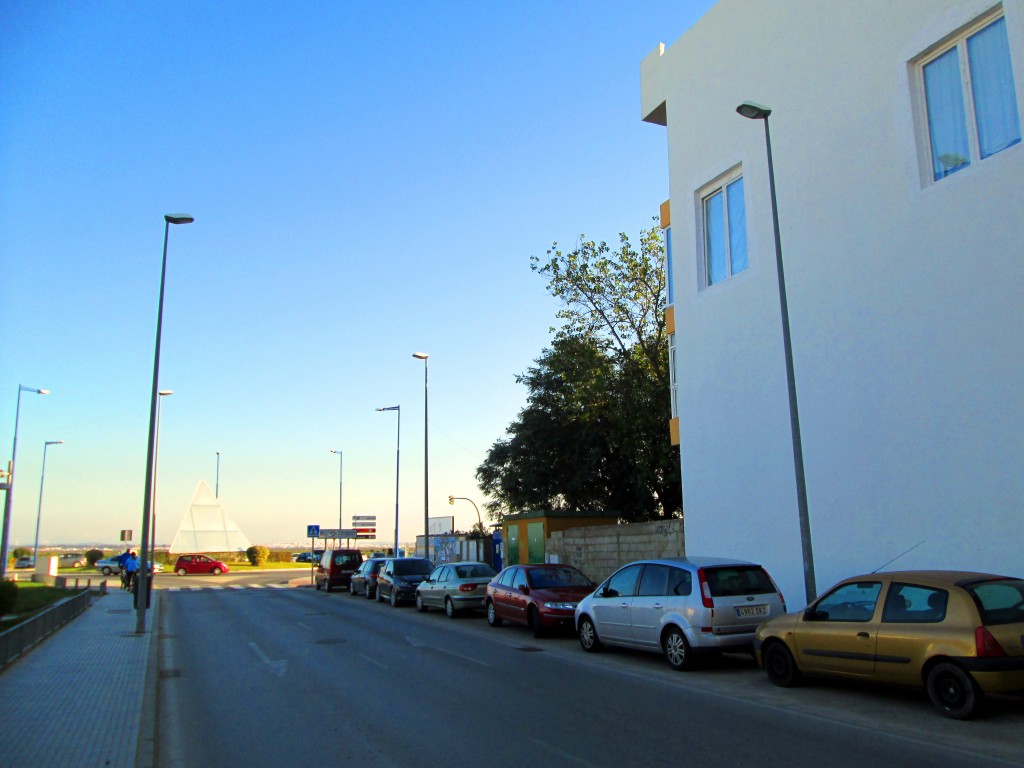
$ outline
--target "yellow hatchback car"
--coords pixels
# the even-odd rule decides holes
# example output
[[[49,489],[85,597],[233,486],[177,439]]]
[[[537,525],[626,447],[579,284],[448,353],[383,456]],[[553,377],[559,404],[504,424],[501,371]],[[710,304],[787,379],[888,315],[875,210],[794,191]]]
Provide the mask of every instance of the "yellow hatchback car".
[[[1024,580],[981,573],[950,571],[901,571],[857,576],[840,582],[804,610],[767,621],[758,628],[755,640],[755,655],[772,682],[785,688],[797,684],[803,675],[852,678],[926,689],[932,702],[946,716],[962,720],[973,716],[987,693],[1024,693]]]

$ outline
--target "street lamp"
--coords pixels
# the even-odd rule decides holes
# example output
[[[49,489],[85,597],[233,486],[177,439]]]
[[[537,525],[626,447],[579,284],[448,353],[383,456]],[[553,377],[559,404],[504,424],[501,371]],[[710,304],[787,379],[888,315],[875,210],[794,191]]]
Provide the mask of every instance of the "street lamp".
[[[772,153],[768,118],[772,110],[754,102],[744,102],[735,110],[745,118],[764,121],[776,263],[789,403],[791,433],[803,562],[806,601],[809,605],[817,596],[802,447],[791,340],[787,297],[785,283]]]
[[[428,434],[428,354],[421,352],[413,352],[413,357],[424,361],[424,538],[426,550],[425,557],[429,558],[429,471]]]
[[[159,442],[161,415],[162,401],[164,397],[173,395],[173,390],[160,390],[158,393],[159,398],[158,400],[156,430],[156,448],[154,456],[153,494],[151,519],[152,518],[150,545],[150,553],[155,561],[155,539],[156,517],[157,502],[156,497],[156,490],[158,475],[158,462]]]
[[[219,481],[220,459],[220,451],[216,451],[216,465],[215,494],[215,498],[219,498]]]
[[[342,492],[343,488],[342,484],[343,480],[343,451],[341,450],[330,449],[330,453],[339,455],[339,529],[343,528],[342,505]]]
[[[398,557],[399,525],[399,480],[400,458],[400,405],[389,407],[383,407],[375,409],[379,412],[388,411],[393,411],[397,413],[396,465],[396,493],[395,516],[394,546],[393,553],[395,557]]]
[[[159,394],[158,384],[163,311],[169,229],[170,224],[189,224],[195,220],[192,216],[185,214],[165,214],[165,233],[162,262],[154,358],[146,467],[146,472],[141,541],[139,561],[139,577],[136,595],[136,634],[143,634],[145,630],[145,613],[147,609],[149,593],[149,565],[147,551],[150,527],[150,518],[154,485],[154,460],[156,449],[156,423]]]
[[[41,474],[39,498],[37,512],[37,521],[34,546],[33,551],[33,564],[37,564],[38,555],[39,535],[43,494],[45,475],[46,459],[48,446],[53,445],[64,444],[62,439],[57,441],[44,441],[44,448]]]
[[[22,390],[42,395],[49,394],[49,390],[30,387],[19,385],[16,408],[16,415],[11,458],[8,464],[6,489],[4,506],[2,539],[0,539],[0,581],[5,577],[7,569],[9,541],[9,531],[12,508],[14,484],[14,477],[18,428],[20,412],[20,398]]]

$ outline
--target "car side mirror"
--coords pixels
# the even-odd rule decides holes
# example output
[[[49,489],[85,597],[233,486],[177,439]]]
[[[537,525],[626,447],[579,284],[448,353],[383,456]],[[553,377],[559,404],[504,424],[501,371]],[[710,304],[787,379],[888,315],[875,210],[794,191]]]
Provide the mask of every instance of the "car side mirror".
[[[530,590],[529,586],[525,585],[521,585],[520,584],[519,589],[523,594],[529,594]]]

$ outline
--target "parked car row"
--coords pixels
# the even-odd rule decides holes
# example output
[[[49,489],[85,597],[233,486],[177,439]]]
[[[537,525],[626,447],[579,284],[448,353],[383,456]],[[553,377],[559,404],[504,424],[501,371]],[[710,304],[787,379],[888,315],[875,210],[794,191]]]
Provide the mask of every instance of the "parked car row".
[[[762,565],[733,559],[699,557],[640,560],[622,566],[596,587],[584,574],[567,564],[514,564],[497,573],[485,563],[464,562],[435,565],[421,558],[372,558],[362,562],[348,576],[349,593],[388,601],[394,606],[411,599],[419,610],[442,609],[448,616],[483,608],[490,626],[499,628],[505,621],[527,625],[537,637],[560,628],[574,631],[584,652],[596,652],[612,646],[662,653],[673,670],[692,670],[726,652],[752,653],[773,684],[789,688],[806,677],[845,678],[923,689],[942,715],[961,720],[976,714],[987,693],[1024,693],[1024,579],[982,573],[949,571],[902,571],[858,576],[841,581],[801,611],[787,614],[783,595]]]

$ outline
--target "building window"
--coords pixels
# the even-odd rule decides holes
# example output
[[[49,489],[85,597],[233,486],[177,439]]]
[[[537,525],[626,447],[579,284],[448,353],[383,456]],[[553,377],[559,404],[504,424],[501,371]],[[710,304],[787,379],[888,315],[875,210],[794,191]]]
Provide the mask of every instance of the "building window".
[[[704,285],[709,286],[745,270],[748,264],[747,257],[746,220],[742,176],[735,175],[702,194],[704,238]]]
[[[678,389],[676,367],[676,334],[672,332],[669,336],[669,365],[670,381],[671,403],[671,417],[674,418],[678,417]]]
[[[995,19],[988,17],[963,31],[947,45],[928,54],[919,62],[925,100],[927,132],[933,178],[939,180],[1020,142],[1020,124],[1005,21],[1001,15]]]

